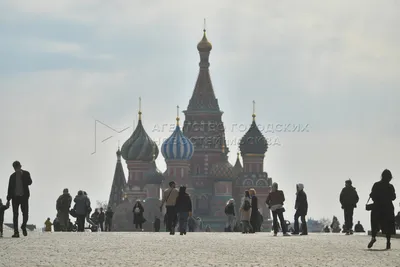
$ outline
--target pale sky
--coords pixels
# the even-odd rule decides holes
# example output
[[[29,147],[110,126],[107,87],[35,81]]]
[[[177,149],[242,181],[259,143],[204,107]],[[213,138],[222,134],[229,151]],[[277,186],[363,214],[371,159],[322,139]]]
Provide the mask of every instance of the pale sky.
[[[400,62],[399,1],[360,0],[346,1],[295,0],[211,1],[144,1],[46,0],[34,1],[11,0],[0,2],[0,121],[3,127],[0,133],[0,197],[5,201],[8,179],[13,170],[11,164],[17,159],[32,174],[30,221],[40,228],[47,217],[55,218],[55,201],[66,186],[74,196],[79,189],[87,191],[93,202],[108,200],[116,162],[115,152],[119,141],[123,143],[131,134],[137,118],[138,97],[142,97],[143,125],[155,141],[171,135],[168,127],[161,131],[152,130],[175,122],[176,104],[186,110],[198,73],[199,56],[196,47],[202,36],[203,18],[207,18],[207,35],[213,46],[210,58],[210,70],[215,92],[222,110],[231,152],[229,158],[233,165],[236,159],[237,141],[245,133],[232,125],[251,124],[252,100],[256,101],[257,122],[265,131],[265,136],[278,143],[270,147],[265,156],[265,169],[286,195],[286,218],[292,221],[296,183],[303,183],[309,200],[309,216],[318,219],[337,215],[343,224],[343,216],[338,199],[345,180],[351,178],[360,195],[360,202],[354,218],[369,228],[369,213],[363,209],[373,183],[378,180],[383,169],[389,168],[394,176],[393,183],[400,197],[399,159],[400,155],[399,86]],[[309,125],[308,132],[266,132],[267,125]],[[131,127],[119,134],[98,124],[95,155],[94,117],[117,130]],[[161,153],[156,162],[162,171],[166,168]],[[12,222],[12,213],[10,209],[5,216],[5,222]],[[400,200],[395,200],[396,213]]]

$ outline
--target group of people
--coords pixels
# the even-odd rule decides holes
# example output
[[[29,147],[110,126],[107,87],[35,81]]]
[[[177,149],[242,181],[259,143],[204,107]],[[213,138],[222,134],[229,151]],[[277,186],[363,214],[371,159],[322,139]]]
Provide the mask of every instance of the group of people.
[[[251,190],[246,190],[239,209],[242,233],[253,233],[261,231],[262,217],[258,208],[258,200],[255,189],[249,189]],[[266,204],[272,213],[273,219],[274,236],[277,235],[279,228],[278,217],[280,222],[280,227],[284,236],[288,236],[286,222],[283,215],[285,211],[284,205],[285,199],[283,191],[278,189],[278,183],[273,183],[271,192],[269,194],[266,200]],[[308,233],[305,218],[307,214],[308,208],[307,196],[304,190],[304,184],[296,184],[297,189],[295,207],[296,211],[295,216],[294,230],[291,234],[296,234],[307,235]],[[227,225],[227,229],[233,230],[235,223],[235,211],[234,200],[230,199],[225,208],[225,213],[228,219]],[[299,218],[301,218],[302,225],[300,233]]]
[[[173,180],[169,184],[169,188],[163,192],[162,202],[160,208],[160,213],[164,204],[166,208],[166,229],[170,232],[170,236],[175,234],[175,228],[179,219],[179,229],[180,235],[186,235],[187,229],[188,220],[192,215],[192,202],[190,196],[186,192],[186,187],[182,185],[179,189],[176,189],[176,184]]]
[[[381,231],[387,238],[386,249],[391,249],[391,236],[396,234],[396,220],[393,202],[396,198],[395,190],[391,183],[392,173],[386,169],[382,172],[381,179],[373,185],[369,198],[373,202],[366,205],[366,209],[371,212],[371,228],[372,236],[367,248],[372,247],[376,241],[377,234]],[[14,233],[11,237],[20,238],[18,223],[20,207],[22,214],[22,221],[21,228],[23,235],[27,236],[27,224],[29,216],[29,203],[30,193],[29,186],[33,183],[30,173],[23,169],[19,160],[12,163],[14,170],[9,179],[6,205],[0,200],[0,238],[3,234],[3,227],[4,213],[12,203]],[[164,191],[160,211],[165,204],[166,208],[166,227],[171,235],[175,235],[175,228],[179,219],[179,231],[181,235],[185,235],[187,231],[188,220],[192,217],[192,204],[190,196],[186,192],[186,186],[181,186],[178,190],[174,181],[169,183],[169,188]],[[67,231],[69,224],[69,214],[77,218],[77,229],[80,233],[84,231],[85,220],[90,221],[89,217],[92,210],[89,198],[85,192],[80,190],[74,200],[75,206],[71,209],[72,198],[67,188],[56,202],[57,218],[63,231]],[[253,233],[261,231],[262,217],[258,209],[258,201],[255,189],[245,190],[239,210],[242,227],[242,233]],[[272,212],[274,235],[277,235],[279,227],[278,218],[280,222],[281,229],[284,235],[288,235],[283,215],[285,211],[284,204],[285,199],[283,191],[278,189],[278,183],[273,183],[271,191],[266,200],[266,204]],[[352,186],[351,180],[347,180],[340,196],[340,201],[344,214],[346,232],[347,236],[352,234],[354,210],[357,206],[359,199],[356,189]],[[294,228],[293,234],[308,235],[306,219],[308,208],[307,196],[303,184],[296,184],[297,189],[295,205]],[[92,217],[101,230],[111,231],[113,211],[109,207],[106,212],[101,208],[93,212]],[[137,229],[142,229],[142,225],[145,221],[143,215],[144,209],[139,200],[133,208],[134,216],[134,223]],[[224,210],[228,217],[228,227],[233,228],[235,217],[234,201],[230,200]],[[51,228],[51,223],[49,218],[46,222],[47,229]],[[301,230],[298,221],[300,217],[302,224]]]

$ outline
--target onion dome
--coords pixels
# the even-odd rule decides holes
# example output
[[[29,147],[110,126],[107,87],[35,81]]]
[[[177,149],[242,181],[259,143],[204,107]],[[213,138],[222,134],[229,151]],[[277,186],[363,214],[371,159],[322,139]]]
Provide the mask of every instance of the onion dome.
[[[268,144],[266,139],[260,131],[256,124],[255,119],[256,116],[254,110],[255,101],[253,101],[253,116],[252,114],[253,119],[252,124],[251,124],[249,129],[246,133],[242,138],[240,142],[240,151],[242,155],[251,154],[253,154],[264,155],[268,148]]]
[[[203,33],[204,31],[202,40],[198,43],[197,48],[199,52],[210,52],[212,49],[212,45],[207,39],[206,35],[206,31],[204,28]]]
[[[161,147],[161,152],[163,156],[166,160],[190,160],[193,155],[194,151],[194,146],[190,139],[184,136],[184,135],[180,128],[179,123],[179,116],[177,116],[177,120],[176,127],[174,131],[171,136],[164,141]],[[179,115],[179,106],[177,106],[178,114]]]
[[[130,138],[122,145],[121,152],[122,156],[125,160],[129,160],[146,161],[148,162],[153,160],[153,148],[156,144],[148,135],[145,130],[142,124],[141,114],[142,114],[139,107],[139,118],[137,126]],[[159,151],[156,145],[155,158],[157,158]]]

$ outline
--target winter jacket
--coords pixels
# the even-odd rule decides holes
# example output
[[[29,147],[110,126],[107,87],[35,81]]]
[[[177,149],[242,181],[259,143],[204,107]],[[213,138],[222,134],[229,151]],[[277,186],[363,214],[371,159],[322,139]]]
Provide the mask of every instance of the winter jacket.
[[[192,204],[190,196],[186,193],[183,195],[179,195],[176,200],[176,205],[175,203],[176,210],[178,213],[181,212],[192,212]]]
[[[307,197],[306,193],[302,190],[301,190],[297,192],[297,193],[295,205],[296,212],[297,214],[302,216],[306,216],[308,211],[308,204]]]
[[[144,209],[142,205],[135,204],[134,208],[133,206],[134,222],[132,223],[137,224],[141,224],[145,222],[143,214],[144,213]]]
[[[72,198],[70,194],[68,192],[67,194],[63,194],[57,199],[56,206],[56,210],[59,211],[65,212],[69,211],[69,210],[71,206]]]
[[[74,200],[75,204],[74,208],[77,215],[86,215],[88,211],[87,201],[87,197],[83,195],[77,195]]]
[[[104,212],[100,212],[98,218],[99,223],[103,223],[105,220],[105,213]]]
[[[32,183],[32,180],[29,172],[24,170],[22,170],[22,177],[21,175],[23,189],[24,193],[23,196],[29,198],[30,196],[30,192],[29,187]],[[11,174],[9,181],[8,190],[7,201],[11,200],[15,195],[16,179],[16,173],[14,172],[15,173]]]
[[[250,198],[246,197],[244,197],[241,204],[240,211],[240,217],[241,221],[250,221],[252,210],[251,206],[250,209],[246,211],[244,209],[243,210],[245,201],[249,202],[250,205],[251,203],[251,202]]]
[[[340,201],[342,208],[342,209],[349,208],[355,208],[359,200],[359,197],[355,188],[350,185],[343,188],[340,195]]]
[[[279,190],[275,191],[270,192],[266,200],[266,203],[269,208],[274,211],[277,208],[282,208],[282,207],[284,203],[285,199],[283,191]]]
[[[53,225],[51,221],[50,220],[46,220],[44,224],[45,224],[45,231],[47,232],[51,232],[52,230],[52,225]]]
[[[225,214],[227,215],[231,215],[235,216],[235,208],[233,203],[228,203],[230,204],[226,205],[225,210]]]

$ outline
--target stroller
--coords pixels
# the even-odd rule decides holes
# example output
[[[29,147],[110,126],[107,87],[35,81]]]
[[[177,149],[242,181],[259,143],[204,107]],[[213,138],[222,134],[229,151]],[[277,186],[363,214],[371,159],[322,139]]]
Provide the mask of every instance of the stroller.
[[[90,218],[86,218],[86,220],[89,224],[89,226],[87,227],[85,227],[85,229],[89,229],[93,232],[97,232],[98,230],[98,219],[93,216]],[[70,227],[73,232],[77,231],[78,228],[77,219],[74,224]],[[75,209],[71,209],[70,211],[70,215],[75,218],[77,218],[76,214]]]

